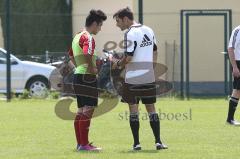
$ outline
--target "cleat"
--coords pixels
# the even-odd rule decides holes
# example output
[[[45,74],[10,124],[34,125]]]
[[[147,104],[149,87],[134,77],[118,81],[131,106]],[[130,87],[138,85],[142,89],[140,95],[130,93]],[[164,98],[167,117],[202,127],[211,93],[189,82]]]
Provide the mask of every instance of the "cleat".
[[[78,144],[76,148],[77,152],[78,150],[79,152],[81,145]]]
[[[137,151],[140,150],[141,150],[141,145],[139,144],[135,145],[133,145],[133,150]]]
[[[101,151],[102,149],[102,148],[94,146],[90,143],[84,146],[80,146],[79,149],[81,151]]]
[[[227,124],[235,126],[240,126],[240,122],[239,122],[235,120],[232,120],[228,121],[227,119]]]
[[[156,150],[167,149],[168,149],[167,145],[166,145],[162,143],[156,143],[155,147],[156,145]]]

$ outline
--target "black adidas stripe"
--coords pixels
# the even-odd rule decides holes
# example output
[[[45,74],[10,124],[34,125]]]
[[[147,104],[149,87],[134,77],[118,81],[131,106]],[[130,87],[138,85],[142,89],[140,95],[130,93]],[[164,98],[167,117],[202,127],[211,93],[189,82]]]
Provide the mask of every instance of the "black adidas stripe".
[[[232,45],[232,47],[235,47],[236,40],[238,33],[240,29],[237,29],[234,33]]]
[[[146,37],[145,39],[144,37],[142,42],[147,42]]]
[[[144,36],[148,41],[151,41],[147,35],[145,33]]]

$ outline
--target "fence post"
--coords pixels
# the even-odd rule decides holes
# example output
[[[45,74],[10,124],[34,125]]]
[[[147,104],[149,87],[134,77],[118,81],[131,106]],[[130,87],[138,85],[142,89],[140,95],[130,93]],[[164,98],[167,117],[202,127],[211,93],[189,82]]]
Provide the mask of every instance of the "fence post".
[[[7,62],[6,69],[7,71],[6,76],[7,76],[6,80],[7,84],[7,102],[10,102],[11,100],[11,68],[10,57],[11,41],[11,18],[10,14],[11,2],[10,0],[6,0],[5,2],[6,4],[5,8],[6,6],[6,40],[5,45],[7,53],[7,60],[6,58]]]
[[[47,49],[45,52],[45,62],[46,64],[49,58],[49,51]]]

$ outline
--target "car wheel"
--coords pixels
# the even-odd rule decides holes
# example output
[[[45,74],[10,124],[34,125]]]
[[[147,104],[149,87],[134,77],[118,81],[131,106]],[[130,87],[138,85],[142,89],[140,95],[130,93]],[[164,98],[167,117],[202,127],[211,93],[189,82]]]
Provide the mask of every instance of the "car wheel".
[[[27,90],[29,91],[29,95],[36,98],[46,98],[48,95],[48,91],[47,91],[49,87],[48,81],[46,79],[42,78],[41,78],[37,77],[39,78],[34,78],[31,80],[29,82],[27,86]]]

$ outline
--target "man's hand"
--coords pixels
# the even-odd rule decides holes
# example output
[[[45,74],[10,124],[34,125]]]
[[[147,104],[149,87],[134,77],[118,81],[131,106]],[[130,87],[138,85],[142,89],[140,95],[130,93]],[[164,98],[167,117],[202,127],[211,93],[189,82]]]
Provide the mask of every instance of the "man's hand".
[[[117,69],[118,68],[117,61],[113,62],[112,63],[112,69]]]
[[[112,65],[111,66],[112,69],[117,69],[118,68],[118,64],[116,63],[120,60],[118,59],[117,59],[112,56],[109,58],[109,59]]]
[[[108,57],[109,61],[113,61],[114,58],[112,54],[108,54],[110,55]]]
[[[95,67],[88,67],[87,72],[93,74],[97,74],[98,73],[98,69]]]
[[[238,68],[236,67],[234,67],[233,69],[233,73],[232,71],[234,77],[239,78],[240,77],[240,73]]]

